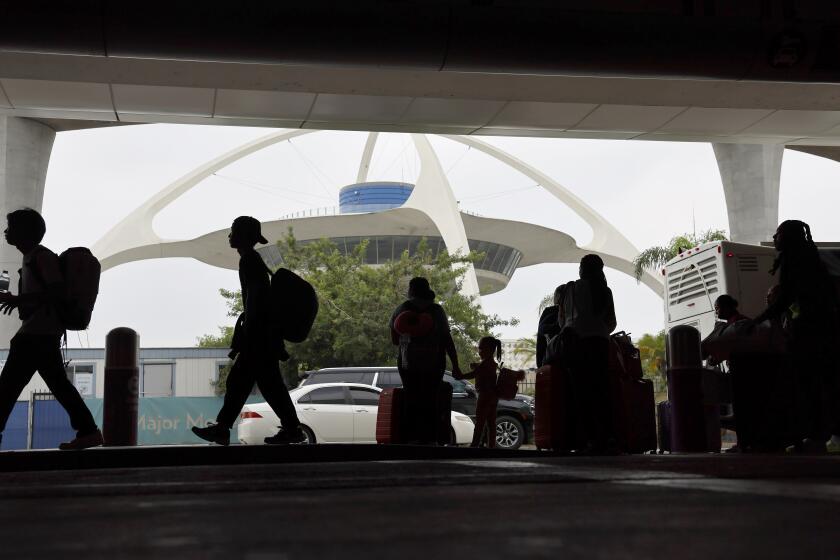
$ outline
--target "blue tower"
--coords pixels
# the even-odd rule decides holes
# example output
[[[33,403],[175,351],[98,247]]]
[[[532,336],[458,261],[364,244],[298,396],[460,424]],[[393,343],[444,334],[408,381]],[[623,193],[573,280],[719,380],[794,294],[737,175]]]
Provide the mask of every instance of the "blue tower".
[[[408,199],[414,188],[412,184],[400,182],[378,181],[352,184],[344,187],[340,190],[339,201],[339,210],[341,214],[346,214],[383,211],[402,206]]]

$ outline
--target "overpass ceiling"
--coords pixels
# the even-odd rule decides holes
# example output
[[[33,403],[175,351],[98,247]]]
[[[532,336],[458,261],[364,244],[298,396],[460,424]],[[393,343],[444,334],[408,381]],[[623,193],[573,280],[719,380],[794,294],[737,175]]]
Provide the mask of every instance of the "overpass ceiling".
[[[0,53],[0,114],[56,121],[91,121],[85,125],[60,124],[60,130],[111,123],[175,123],[322,129],[575,138],[758,143],[825,146],[840,145],[840,86],[825,84],[554,76],[507,76],[417,71],[302,67],[265,67],[261,65],[221,65],[210,63],[108,59],[82,61],[75,57]]]
[[[840,146],[840,6],[819,0],[704,1],[662,0],[640,3],[621,0],[591,0],[571,3],[540,0],[402,0],[395,2],[360,0],[338,6],[331,1],[234,3],[209,0],[203,3],[115,0],[0,2],[0,114],[34,118],[62,130],[112,123],[174,123],[460,134],[759,143],[816,146]]]

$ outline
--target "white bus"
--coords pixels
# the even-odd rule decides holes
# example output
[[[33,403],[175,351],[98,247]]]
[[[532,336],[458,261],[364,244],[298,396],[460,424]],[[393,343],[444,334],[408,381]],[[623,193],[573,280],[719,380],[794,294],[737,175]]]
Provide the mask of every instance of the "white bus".
[[[714,301],[719,295],[728,294],[738,300],[740,313],[753,318],[766,308],[765,297],[769,288],[777,283],[777,278],[769,273],[776,255],[775,249],[770,246],[743,244],[725,241],[717,241],[688,249],[667,263],[663,271],[665,278],[664,304],[666,332],[676,325],[689,325],[699,329],[702,338],[711,333],[715,324]],[[840,243],[817,243],[820,254],[836,284],[840,287]]]

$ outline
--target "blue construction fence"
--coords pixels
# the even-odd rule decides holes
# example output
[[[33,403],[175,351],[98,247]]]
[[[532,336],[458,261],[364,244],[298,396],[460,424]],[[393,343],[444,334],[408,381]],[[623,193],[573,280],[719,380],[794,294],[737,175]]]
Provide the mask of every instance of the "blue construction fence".
[[[138,426],[138,445],[192,444],[203,443],[190,431],[193,426],[204,426],[209,422],[215,421],[215,416],[221,407],[223,399],[219,397],[151,397],[139,399]],[[57,401],[48,396],[37,395],[31,402],[21,401],[16,403],[3,434],[0,450],[48,449],[57,447],[59,443],[71,440],[75,435],[66,412]],[[84,399],[98,425],[102,426],[103,398]],[[230,436],[232,442],[238,441],[235,425]],[[258,402],[262,399],[251,397],[248,402]],[[32,430],[30,434],[30,406]]]

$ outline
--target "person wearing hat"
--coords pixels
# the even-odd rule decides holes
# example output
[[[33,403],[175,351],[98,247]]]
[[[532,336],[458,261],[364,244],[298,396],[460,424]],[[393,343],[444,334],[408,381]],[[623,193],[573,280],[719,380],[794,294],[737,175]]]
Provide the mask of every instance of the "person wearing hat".
[[[452,364],[453,374],[457,377],[461,375],[457,353],[451,334],[447,316],[442,306],[434,302],[435,294],[425,277],[415,277],[410,280],[408,290],[408,300],[396,308],[389,322],[393,344],[400,347],[397,364],[403,384],[405,399],[405,440],[429,445],[437,441],[436,426],[437,422],[436,403],[446,367],[446,358],[448,354]]]
[[[231,346],[230,357],[235,360],[227,378],[224,403],[216,418],[216,423],[201,427],[193,427],[192,431],[202,439],[222,445],[229,445],[230,431],[248,397],[256,383],[266,401],[279,418],[282,426],[277,435],[265,438],[267,444],[301,443],[306,440],[295,409],[281,375],[278,360],[287,355],[281,345],[269,337],[270,305],[270,282],[271,272],[255,249],[256,243],[267,244],[259,221],[249,216],[240,216],[233,221],[229,238],[229,245],[240,254],[239,271],[242,299],[244,310],[237,321]]]

